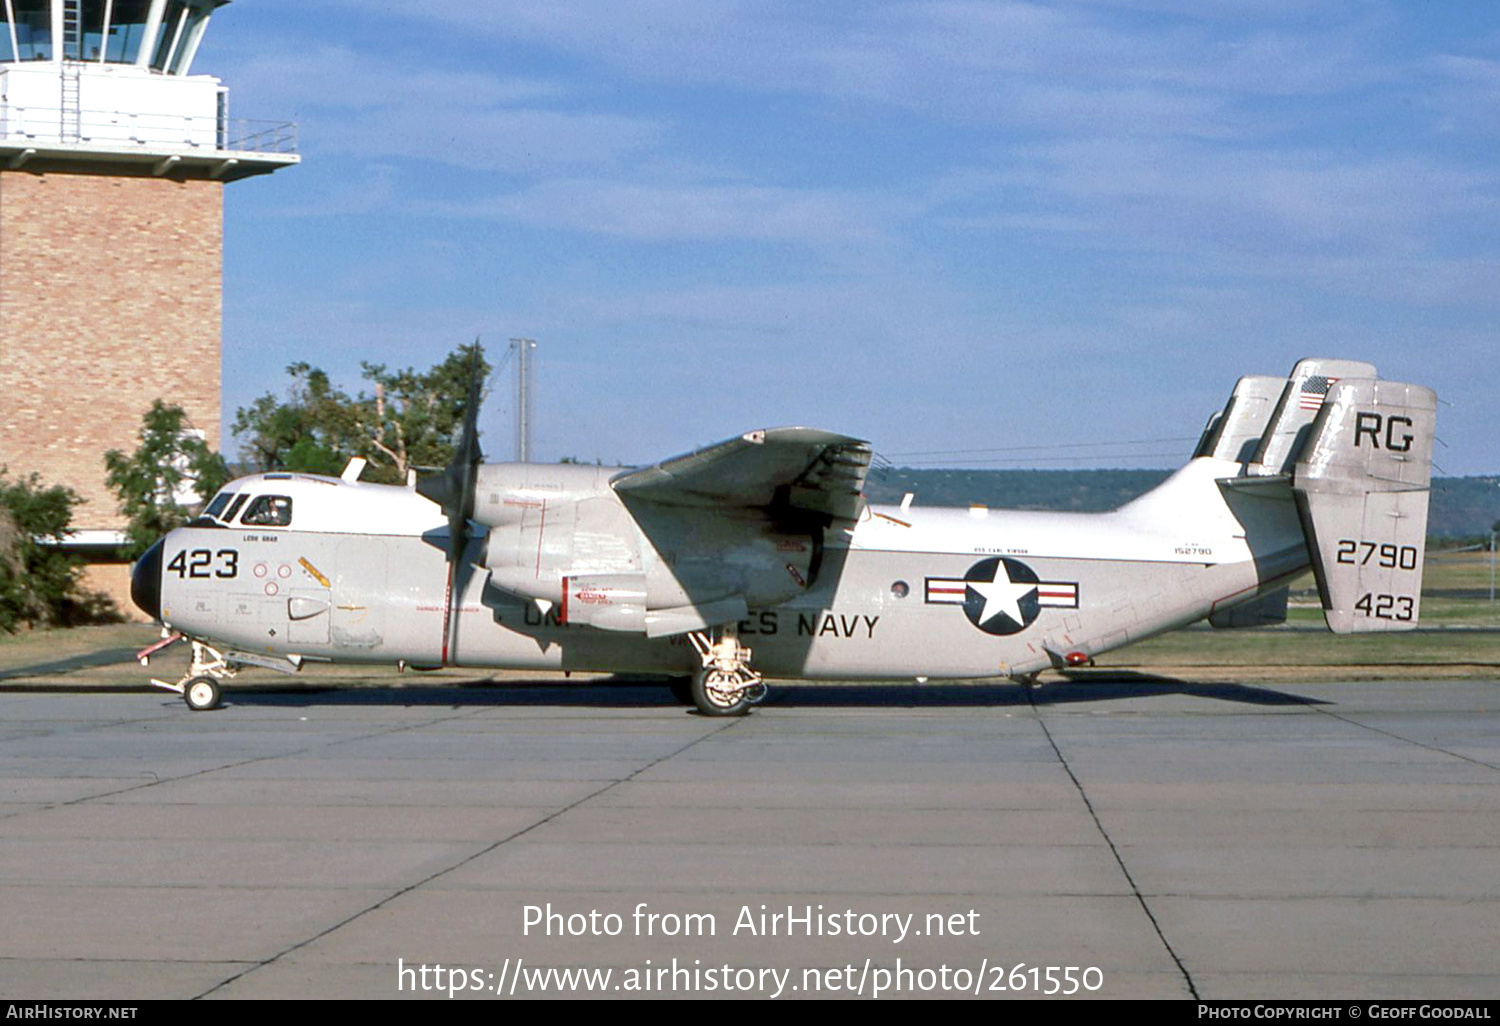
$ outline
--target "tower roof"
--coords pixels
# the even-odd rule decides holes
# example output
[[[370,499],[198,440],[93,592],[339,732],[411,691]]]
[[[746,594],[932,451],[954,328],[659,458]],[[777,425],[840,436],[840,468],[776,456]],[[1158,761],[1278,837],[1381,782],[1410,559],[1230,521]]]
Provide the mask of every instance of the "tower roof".
[[[216,77],[189,73],[212,14],[229,0],[0,0],[0,169],[77,170],[232,179],[268,172],[298,162],[295,124],[230,118],[227,90]]]
[[[213,11],[229,0],[2,0],[6,32],[0,39],[0,62],[62,61],[67,60],[135,66],[165,74],[186,75]]]

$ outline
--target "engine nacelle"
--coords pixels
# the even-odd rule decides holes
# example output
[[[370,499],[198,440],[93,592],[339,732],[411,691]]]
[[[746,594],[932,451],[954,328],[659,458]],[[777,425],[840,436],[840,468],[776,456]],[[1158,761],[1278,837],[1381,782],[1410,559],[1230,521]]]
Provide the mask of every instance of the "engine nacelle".
[[[509,593],[557,608],[559,619],[613,631],[676,633],[706,618],[710,624],[743,618],[746,609],[773,607],[806,591],[816,573],[818,537],[779,526],[760,510],[716,510],[623,499],[608,484],[617,469],[570,465],[501,464],[480,468],[474,519],[491,527],[486,559],[492,585]]]
[[[483,465],[477,470],[473,520],[488,527],[497,528],[520,523],[526,519],[540,520],[548,507],[555,509],[593,497],[613,496],[608,482],[621,468],[568,464],[503,463]]]
[[[811,536],[779,533],[762,523],[737,518],[715,525],[716,530],[695,532],[691,539],[667,538],[672,547],[656,547],[656,539],[640,532],[631,521],[621,526],[631,531],[611,536],[612,550],[606,551],[597,541],[604,533],[583,529],[583,523],[605,512],[586,508],[601,500],[590,500],[580,508],[549,509],[547,522],[524,523],[493,528],[486,552],[491,584],[512,594],[556,606],[568,604],[571,623],[595,622],[593,617],[574,610],[575,600],[598,607],[643,605],[646,611],[679,609],[738,595],[748,607],[769,608],[802,594],[813,583],[817,542]],[[584,585],[598,593],[580,599],[575,590]],[[617,616],[611,613],[609,629],[630,629],[615,625]],[[633,537],[635,546],[622,544],[620,539]]]

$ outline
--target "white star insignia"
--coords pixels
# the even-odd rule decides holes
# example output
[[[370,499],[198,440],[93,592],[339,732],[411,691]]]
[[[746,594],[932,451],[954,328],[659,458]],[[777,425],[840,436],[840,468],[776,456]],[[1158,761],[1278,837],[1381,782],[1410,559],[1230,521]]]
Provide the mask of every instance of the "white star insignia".
[[[1010,578],[1003,561],[997,561],[992,581],[966,581],[967,587],[978,593],[984,600],[984,608],[976,623],[983,626],[1002,613],[1018,625],[1024,625],[1025,621],[1020,609],[1019,602],[1038,587],[1035,583],[1013,582]]]

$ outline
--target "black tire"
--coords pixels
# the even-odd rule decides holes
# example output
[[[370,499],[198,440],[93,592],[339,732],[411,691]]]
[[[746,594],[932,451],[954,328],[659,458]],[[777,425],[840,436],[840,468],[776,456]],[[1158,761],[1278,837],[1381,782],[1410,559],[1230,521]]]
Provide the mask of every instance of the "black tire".
[[[745,715],[749,710],[752,703],[744,696],[745,692],[741,691],[738,697],[733,700],[726,699],[716,685],[727,676],[720,671],[708,670],[700,670],[692,676],[692,693],[693,703],[700,714],[707,716],[734,716]]]
[[[222,693],[217,681],[208,676],[199,676],[187,681],[184,690],[184,699],[189,708],[194,711],[209,711],[217,708],[221,705]]]

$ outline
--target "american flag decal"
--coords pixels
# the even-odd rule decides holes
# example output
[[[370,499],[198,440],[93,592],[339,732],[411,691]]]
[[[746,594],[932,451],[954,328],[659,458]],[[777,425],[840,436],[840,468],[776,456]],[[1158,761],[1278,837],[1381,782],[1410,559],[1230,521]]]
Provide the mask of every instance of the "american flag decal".
[[[1299,409],[1309,411],[1318,411],[1322,406],[1331,386],[1336,383],[1339,379],[1335,377],[1313,376],[1304,380],[1299,393]]]

